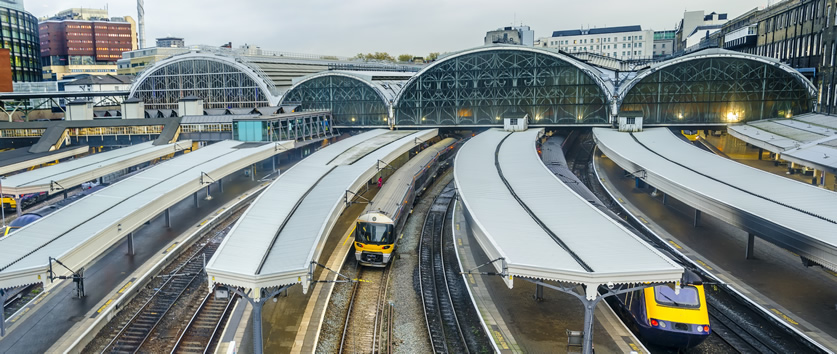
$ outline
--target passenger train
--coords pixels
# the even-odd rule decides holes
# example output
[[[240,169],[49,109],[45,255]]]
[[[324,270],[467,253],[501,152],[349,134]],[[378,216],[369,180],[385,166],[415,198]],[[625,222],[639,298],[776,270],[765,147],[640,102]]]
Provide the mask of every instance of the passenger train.
[[[6,226],[3,229],[1,237],[5,237],[19,229],[36,221],[80,199],[104,187],[105,186],[97,185],[92,188],[86,189],[79,193],[56,202],[56,203],[42,207],[33,211],[27,212],[12,221]]]
[[[356,259],[361,265],[377,267],[385,267],[389,262],[397,244],[397,237],[409,214],[417,195],[421,194],[425,187],[431,183],[439,170],[447,167],[458,143],[458,139],[446,138],[425,149],[409,160],[391,176],[368,205],[356,222],[355,228],[353,232],[355,240],[354,246]]]
[[[698,131],[699,130],[681,130],[681,134],[687,139],[692,142],[697,141],[699,136]]]
[[[678,293],[668,285],[654,285],[640,290],[608,297],[606,300],[633,332],[646,343],[667,347],[686,349],[696,346],[709,337],[712,329],[709,320],[704,288],[700,276],[687,269],[681,281],[682,285]],[[563,151],[569,138],[565,140],[551,138],[543,145],[544,153],[543,157],[547,167],[552,172],[571,189],[623,226],[653,245],[654,243],[617,215],[601,202],[567,166]],[[678,258],[665,248],[657,247],[657,250],[676,261]],[[603,293],[610,290],[606,287],[599,287]],[[697,131],[691,131],[697,138]]]
[[[655,285],[640,290],[614,296],[615,301],[610,301],[619,315],[633,332],[645,341],[659,346],[686,349],[696,346],[709,337],[711,331],[704,289],[702,283],[697,275],[687,269],[684,274],[685,281],[678,293],[670,285]]]

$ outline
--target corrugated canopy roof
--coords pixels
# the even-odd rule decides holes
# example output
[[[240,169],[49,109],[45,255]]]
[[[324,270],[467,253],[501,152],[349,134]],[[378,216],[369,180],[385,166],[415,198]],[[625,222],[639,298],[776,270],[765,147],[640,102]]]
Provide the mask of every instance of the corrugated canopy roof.
[[[246,211],[232,229],[206,267],[210,282],[247,288],[274,287],[299,283],[303,283],[303,291],[307,291],[309,284],[308,274],[312,261],[318,260],[325,240],[344,207],[342,198],[347,190],[356,191],[371,178],[376,171],[378,160],[389,162],[416,145],[415,138],[426,140],[437,134],[437,129],[418,131],[399,131],[373,130],[338,142],[320,150],[291,168],[270,185]]]
[[[673,282],[681,279],[683,269],[595,208],[572,191],[547,169],[539,157],[534,143],[543,130],[531,129],[525,132],[511,133],[494,129],[477,135],[463,146],[456,159],[454,175],[459,194],[473,222],[470,226],[482,248],[491,259],[504,257],[508,275],[565,282],[586,284],[588,291],[595,291],[598,285],[613,283]],[[500,273],[504,272],[502,261],[493,264]],[[508,287],[512,286],[511,277],[505,277]]]
[[[600,148],[610,158],[624,169],[631,171],[643,171],[647,182],[662,191],[691,205],[699,205],[703,212],[708,213],[836,271],[837,267],[837,205],[832,201],[837,200],[837,193],[823,189],[753,168],[702,150],[677,138],[672,132],[664,128],[649,129],[638,133],[624,133],[609,129],[594,128],[593,132]]]

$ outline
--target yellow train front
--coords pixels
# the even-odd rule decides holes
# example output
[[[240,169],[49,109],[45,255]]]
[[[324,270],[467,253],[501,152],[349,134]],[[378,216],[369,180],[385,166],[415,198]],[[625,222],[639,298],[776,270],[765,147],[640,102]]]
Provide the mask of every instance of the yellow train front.
[[[354,232],[355,242],[354,246],[357,261],[363,266],[384,267],[390,262],[397,243],[397,235],[403,227],[409,215],[416,197],[421,194],[424,189],[433,182],[438,171],[448,165],[458,140],[451,138],[445,138],[419,151],[410,152],[410,158],[390,176],[357,220]]]
[[[395,224],[391,218],[381,213],[375,212],[362,214],[357,220],[355,232],[355,242],[356,258],[361,265],[383,267],[388,264],[395,248]]]
[[[690,141],[692,142],[697,141],[699,136],[698,131],[699,130],[681,130],[681,134],[685,137]]]
[[[629,328],[645,341],[660,346],[687,349],[698,345],[711,335],[711,330],[703,285],[684,285],[678,293],[669,285],[657,285],[640,290],[615,296],[619,302],[618,311],[620,316],[627,320]]]

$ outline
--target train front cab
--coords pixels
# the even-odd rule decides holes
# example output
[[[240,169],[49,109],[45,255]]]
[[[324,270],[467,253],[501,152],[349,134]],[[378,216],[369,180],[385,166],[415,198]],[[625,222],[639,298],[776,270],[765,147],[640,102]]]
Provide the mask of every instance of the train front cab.
[[[383,214],[377,213],[367,213],[358,218],[354,231],[356,258],[361,265],[377,267],[385,267],[389,262],[393,253],[395,245],[395,234],[394,230],[395,226],[393,220]]]
[[[630,309],[630,314],[633,320],[632,327],[644,340],[657,345],[684,349],[696,346],[708,337],[711,333],[703,285],[684,285],[678,294],[670,285],[657,285],[626,294],[624,298],[624,305]]]

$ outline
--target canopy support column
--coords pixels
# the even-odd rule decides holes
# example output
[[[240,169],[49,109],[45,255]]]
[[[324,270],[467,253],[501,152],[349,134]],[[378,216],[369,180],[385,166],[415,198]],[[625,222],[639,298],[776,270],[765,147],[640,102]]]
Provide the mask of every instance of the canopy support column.
[[[698,227],[700,222],[701,216],[701,211],[697,209],[695,209],[694,216],[694,220],[693,225],[694,227]]]
[[[135,253],[133,232],[132,232],[127,235],[128,250],[128,254],[133,256]]]
[[[579,294],[576,290],[577,285],[569,285],[563,286],[546,283],[542,281],[532,279],[518,278],[524,279],[536,285],[553,289],[574,296],[580,300],[584,306],[585,310],[582,354],[593,354],[593,329],[595,308],[600,301],[605,298],[611,296],[639,290],[654,285],[648,285],[619,289],[610,289],[606,294],[599,294],[597,288],[597,284],[583,284],[585,294]],[[679,290],[679,282],[677,285]]]
[[[763,150],[762,148],[757,149],[759,150],[758,155],[758,160],[762,160]]]
[[[21,197],[16,195],[14,198],[15,199],[16,209],[16,216],[19,217],[20,217],[22,213],[21,202]]]
[[[165,225],[167,228],[171,228],[171,221],[170,212],[170,208],[166,208],[164,213],[165,215]]]
[[[5,326],[5,311],[0,311],[0,337],[4,337],[6,333]],[[0,304],[1,302],[4,306],[5,305],[6,297],[7,295],[5,290],[4,289],[0,289]]]
[[[198,192],[193,193],[194,205],[195,208],[199,208],[199,203]]]
[[[219,189],[220,193],[223,193],[224,191],[224,187],[223,178],[222,178],[218,181],[219,183]]]
[[[264,303],[263,299],[271,298],[288,289],[291,285],[288,285],[277,288],[272,288],[272,290],[256,289],[258,297],[252,298],[241,290],[237,288],[233,288],[233,291],[240,295],[244,299],[248,301],[253,307],[252,317],[253,327],[253,348],[254,354],[263,354],[262,320],[262,307]]]
[[[753,259],[754,257],[754,243],[755,235],[751,233],[748,233],[748,236],[746,250],[745,255],[746,259]]]

